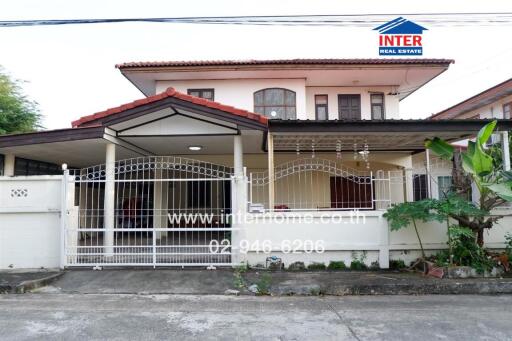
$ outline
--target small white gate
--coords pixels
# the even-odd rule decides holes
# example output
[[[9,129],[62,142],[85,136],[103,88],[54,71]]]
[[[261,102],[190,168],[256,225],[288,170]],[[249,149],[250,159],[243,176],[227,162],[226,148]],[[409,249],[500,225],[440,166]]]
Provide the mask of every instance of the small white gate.
[[[146,157],[117,161],[113,168],[102,165],[70,171],[65,178],[65,185],[67,216],[63,223],[64,245],[64,266],[92,266],[103,265],[126,266],[212,266],[232,265],[231,240],[232,229],[231,219],[233,172],[232,168],[191,159],[169,156]],[[110,206],[114,212],[108,212]],[[109,226],[108,219],[113,220]]]

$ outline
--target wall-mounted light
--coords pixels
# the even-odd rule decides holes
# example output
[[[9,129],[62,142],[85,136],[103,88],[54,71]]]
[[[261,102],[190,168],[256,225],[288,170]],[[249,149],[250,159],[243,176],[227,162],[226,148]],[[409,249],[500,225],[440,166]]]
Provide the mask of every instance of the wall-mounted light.
[[[192,151],[198,151],[202,150],[203,147],[201,146],[196,145],[194,146],[188,146],[188,149]]]

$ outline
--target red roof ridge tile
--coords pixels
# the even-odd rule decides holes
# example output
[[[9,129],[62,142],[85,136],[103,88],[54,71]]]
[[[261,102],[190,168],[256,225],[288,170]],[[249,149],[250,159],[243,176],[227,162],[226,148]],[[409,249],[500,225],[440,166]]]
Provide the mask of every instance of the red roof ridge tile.
[[[215,109],[239,116],[248,118],[263,124],[267,124],[268,118],[262,115],[242,109],[236,108],[232,106],[182,93],[171,87],[162,92],[148,97],[123,104],[119,106],[107,109],[90,115],[84,116],[72,122],[72,127],[77,128],[101,118],[128,110],[164,99],[169,97],[173,97],[192,103]]]
[[[160,67],[176,67],[205,66],[262,65],[294,65],[302,64],[329,65],[338,64],[342,65],[359,64],[450,64],[454,63],[454,59],[432,58],[293,58],[291,59],[258,59],[236,60],[190,60],[158,61],[148,61],[128,62],[116,64],[115,67],[119,69],[127,68]]]

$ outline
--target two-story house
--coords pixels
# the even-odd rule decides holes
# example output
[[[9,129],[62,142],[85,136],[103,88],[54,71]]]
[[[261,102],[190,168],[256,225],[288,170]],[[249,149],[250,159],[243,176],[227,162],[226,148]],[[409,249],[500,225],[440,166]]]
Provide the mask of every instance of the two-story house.
[[[402,250],[418,250],[414,236],[406,233],[390,235],[382,214],[391,204],[413,199],[422,194],[409,174],[419,153],[424,152],[424,139],[438,136],[452,142],[474,135],[482,125],[481,121],[400,120],[399,102],[445,71],[453,61],[444,59],[292,59],[287,60],[134,62],[117,65],[122,74],[145,95],[142,99],[80,118],[72,123],[72,128],[0,137],[0,153],[4,155],[5,176],[55,173],[57,165],[64,165],[62,209],[66,214],[62,220],[62,266],[127,265],[215,265],[238,264],[241,260],[264,264],[270,254],[286,262],[348,260],[354,251],[368,253],[368,262],[377,262],[386,268],[390,258],[405,254]],[[445,234],[441,229],[426,228],[426,247],[432,249],[442,248]],[[1,193],[25,200],[25,188],[10,187]],[[365,224],[350,220],[355,211],[364,213]],[[290,242],[296,253],[283,250]],[[511,122],[499,122],[504,127]]]

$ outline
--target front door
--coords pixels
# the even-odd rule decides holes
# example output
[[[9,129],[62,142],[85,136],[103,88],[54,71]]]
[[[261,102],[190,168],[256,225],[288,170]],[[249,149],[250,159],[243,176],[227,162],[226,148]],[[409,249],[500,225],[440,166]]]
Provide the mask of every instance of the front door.
[[[344,94],[343,95],[339,94],[338,99],[339,119],[357,120],[361,120],[361,99],[359,94],[352,94],[348,95]]]

